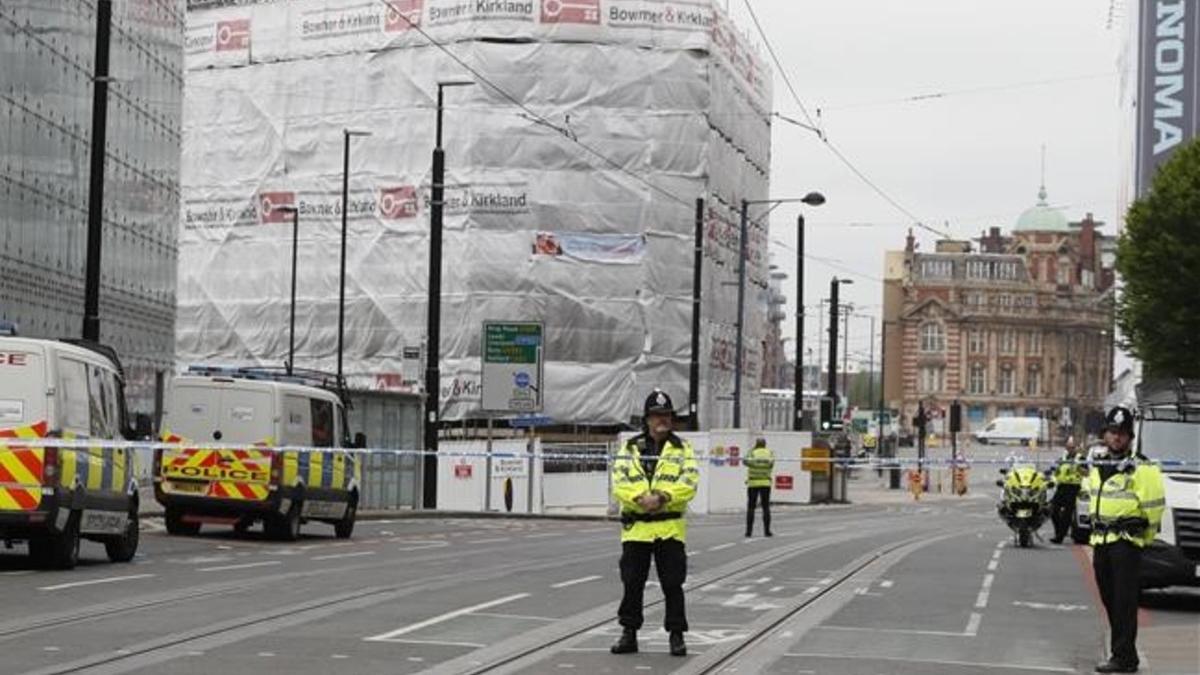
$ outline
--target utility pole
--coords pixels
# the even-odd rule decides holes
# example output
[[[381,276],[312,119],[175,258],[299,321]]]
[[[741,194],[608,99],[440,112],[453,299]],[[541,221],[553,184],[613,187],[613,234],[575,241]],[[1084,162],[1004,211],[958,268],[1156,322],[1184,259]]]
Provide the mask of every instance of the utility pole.
[[[794,372],[793,422],[792,427],[794,431],[801,431],[803,427],[803,374],[804,320],[805,316],[804,299],[804,250],[805,220],[802,213],[797,218],[798,248],[797,252],[796,311],[795,365]]]
[[[688,398],[689,418],[688,426],[690,431],[699,431],[698,404],[700,369],[700,336],[704,222],[704,198],[697,198],[695,208],[695,221],[693,267],[692,302],[691,353],[689,376],[689,394]]]
[[[741,403],[742,385],[744,317],[746,264],[748,237],[748,201],[743,199],[741,203],[738,273],[737,310],[735,348],[735,373],[733,409],[733,428],[741,428]]]
[[[84,293],[84,314],[82,330],[82,337],[86,340],[99,342],[100,338],[100,297],[104,191],[104,175],[106,143],[107,110],[112,1],[108,0],[96,0],[96,35],[93,83],[92,126],[91,134],[86,258]]]
[[[829,328],[830,337],[828,371],[827,396],[832,399],[836,412],[837,398],[837,371],[838,313],[840,305],[839,298],[839,280],[835,277],[831,280],[830,289],[830,324]]]
[[[349,202],[349,183],[350,139],[355,136],[368,136],[370,132],[354,131],[347,129],[343,129],[343,163],[342,186],[341,232],[339,288],[337,357],[337,379],[339,390],[344,389],[343,357],[344,345],[345,287],[346,273],[347,239]]]

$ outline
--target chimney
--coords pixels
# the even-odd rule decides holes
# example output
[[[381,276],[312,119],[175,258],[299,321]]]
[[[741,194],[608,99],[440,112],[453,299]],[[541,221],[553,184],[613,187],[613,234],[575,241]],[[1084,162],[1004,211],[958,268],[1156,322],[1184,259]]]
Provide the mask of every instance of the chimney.
[[[915,244],[915,238],[913,232],[911,228],[909,228],[906,240],[905,252],[909,254],[913,253],[916,247]]]

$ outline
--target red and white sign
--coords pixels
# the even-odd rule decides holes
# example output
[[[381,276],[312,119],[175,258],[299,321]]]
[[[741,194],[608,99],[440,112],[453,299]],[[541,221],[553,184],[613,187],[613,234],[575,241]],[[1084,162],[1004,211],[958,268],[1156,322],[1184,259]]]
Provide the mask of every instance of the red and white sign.
[[[380,209],[382,217],[386,219],[399,219],[416,217],[418,213],[418,200],[415,186],[400,186],[391,188],[384,188],[380,190]]]
[[[412,27],[420,25],[423,5],[423,0],[387,0],[388,7],[386,11],[385,26],[385,32],[400,32],[407,31]]]
[[[729,447],[729,464],[732,468],[740,465],[740,448],[736,446]]]
[[[249,49],[251,32],[250,19],[237,19],[235,20],[219,21],[216,25],[216,35],[215,50],[219,52],[224,51],[232,51]]]
[[[289,222],[291,218],[291,213],[280,210],[280,207],[295,207],[295,192],[289,191],[278,191],[276,192],[264,192],[259,194],[260,222],[264,224],[268,223]]]
[[[551,24],[563,23],[586,24],[600,24],[600,0],[543,0],[541,11],[541,22]]]
[[[794,490],[794,479],[792,475],[788,474],[780,474],[775,476],[775,489],[780,490]]]
[[[471,479],[473,474],[473,469],[472,465],[463,463],[465,464],[458,464],[454,466],[454,477],[457,479]]]
[[[0,352],[0,366],[6,366],[23,367],[27,365],[28,354],[19,352],[10,352],[8,353]]]

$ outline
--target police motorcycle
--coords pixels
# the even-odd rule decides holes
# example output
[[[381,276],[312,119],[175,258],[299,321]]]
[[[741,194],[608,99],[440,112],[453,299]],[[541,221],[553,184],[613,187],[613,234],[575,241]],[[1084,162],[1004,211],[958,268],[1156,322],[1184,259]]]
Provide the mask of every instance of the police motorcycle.
[[[1000,469],[1001,474],[1006,477],[1002,480],[997,480],[995,484],[1003,489],[1001,500],[997,507],[999,515],[1013,532],[1018,546],[1024,548],[1030,547],[1034,536],[1050,514],[1048,491],[1054,484],[1033,466],[1026,464],[1019,464],[1010,460],[1010,466]]]

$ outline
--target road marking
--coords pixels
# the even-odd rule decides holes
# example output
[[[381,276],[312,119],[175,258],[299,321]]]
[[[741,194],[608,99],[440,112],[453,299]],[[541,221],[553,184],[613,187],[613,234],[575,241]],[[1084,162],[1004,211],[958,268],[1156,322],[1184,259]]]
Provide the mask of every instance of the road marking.
[[[375,555],[376,551],[364,551],[360,552],[355,552],[339,554],[333,554],[313,557],[309,560],[317,561],[337,559]]]
[[[522,615],[482,612],[474,612],[471,616],[496,618],[518,620],[548,622],[553,622],[561,620],[557,618]]]
[[[987,568],[989,572],[995,572],[998,566],[998,560],[989,561]]]
[[[563,533],[559,532],[552,532],[550,533],[539,533],[526,535],[525,539],[526,538],[538,538],[555,537],[562,536]]]
[[[42,649],[47,652],[56,652],[60,651],[60,648],[56,646],[47,646]]]
[[[821,589],[817,586],[811,586],[804,590],[805,595],[806,594],[812,594],[816,593]]]
[[[367,641],[390,641],[394,638],[403,635],[475,612],[528,597],[530,593],[521,593],[503,597],[498,599],[445,613],[435,617],[376,636],[363,639]]]
[[[979,627],[982,619],[982,614],[975,612],[971,612],[967,625],[964,631],[964,635],[972,637],[977,636]]]
[[[407,657],[408,662],[414,662],[419,663],[424,661],[424,658],[420,657]]]
[[[781,591],[785,588],[782,586],[774,586],[767,591],[770,593],[776,593]]]
[[[751,600],[758,595],[754,593],[736,593],[721,604],[722,606],[733,607],[740,605],[746,601]]]
[[[551,585],[551,588],[558,589],[601,579],[602,577],[598,575],[591,575],[587,576],[562,582]]]
[[[764,584],[770,581],[771,581],[771,577],[762,577],[752,582],[755,584]]]
[[[476,544],[485,544],[506,542],[510,540],[507,538],[491,538],[487,539],[473,540],[469,543]]]
[[[979,592],[975,605],[976,608],[981,609],[986,608],[988,602],[989,596],[989,591],[985,589]]]
[[[892,580],[881,580],[880,583],[880,587],[885,588],[889,588],[893,587],[894,583]]]
[[[855,659],[941,665],[987,669],[1012,670],[1020,670],[1038,672],[1077,673],[1074,669],[1050,666],[1020,665],[1009,663],[970,662],[964,661],[877,656],[862,654],[840,654],[807,652],[803,653],[790,653],[785,653],[785,657],[797,658]]]
[[[402,546],[397,548],[397,551],[403,552],[423,550],[435,548],[448,547],[450,542],[446,541],[432,541],[412,545],[410,546]]]
[[[829,625],[819,625],[812,630],[828,630],[861,632],[876,633],[891,633],[909,635],[944,636],[951,637],[965,637],[964,632],[891,628],[862,627]]]
[[[142,574],[114,577],[110,577],[85,581],[72,582],[40,587],[38,590],[47,591],[52,591],[92,585],[112,583],[137,579],[149,578],[157,575],[149,574]]]
[[[982,587],[985,589],[990,589],[994,581],[994,574],[987,574],[984,578]]]
[[[690,551],[688,552],[687,553],[688,557],[693,557],[701,554],[703,552],[699,551]]]
[[[1057,604],[1023,601],[1014,601],[1012,605],[1016,606],[1025,607],[1033,609],[1045,609],[1065,612],[1085,610],[1090,608],[1086,605],[1063,604],[1061,603]]]
[[[559,665],[558,663],[558,668],[563,669],[571,669],[575,668],[575,664],[564,663],[560,663]]]
[[[747,585],[743,585],[745,586],[740,586],[734,589],[735,592],[745,592],[750,590],[751,586]]]
[[[0,572],[0,576],[21,576],[31,574],[35,571],[32,570],[19,570],[13,571]]]
[[[412,639],[404,638],[387,639],[387,643],[438,646],[461,647],[475,649],[486,647],[487,645],[480,643],[453,641]],[[379,641],[372,638],[364,638],[365,641]]]
[[[274,657],[276,653],[270,652],[259,652],[256,656],[263,657]]]
[[[339,659],[337,660],[345,659],[349,659],[350,657],[349,655],[341,654],[332,654],[331,657],[333,659]]]
[[[1001,556],[1002,552],[1001,550],[998,550],[994,551],[993,556],[992,555],[993,560],[998,560]]]
[[[731,542],[712,547],[707,550],[713,552],[722,550],[730,548],[737,545],[736,543]]]
[[[283,564],[280,561],[264,561],[259,562],[203,568],[196,569],[199,572],[211,572],[232,570],[271,566]]]

